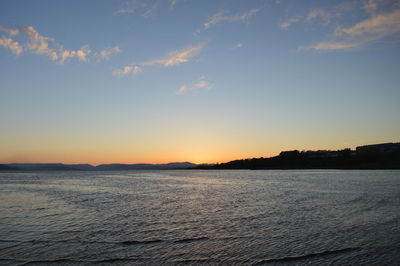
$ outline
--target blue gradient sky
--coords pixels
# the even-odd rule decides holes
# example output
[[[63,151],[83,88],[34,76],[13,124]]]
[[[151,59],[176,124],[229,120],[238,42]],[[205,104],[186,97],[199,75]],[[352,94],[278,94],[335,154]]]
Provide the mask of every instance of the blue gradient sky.
[[[400,141],[400,1],[379,0],[351,1],[184,0],[78,1],[17,1],[0,1],[0,122],[1,126],[0,149],[0,163],[23,162],[110,163],[167,162],[172,161],[219,162],[248,157],[272,156],[289,149],[340,149],[364,144]]]

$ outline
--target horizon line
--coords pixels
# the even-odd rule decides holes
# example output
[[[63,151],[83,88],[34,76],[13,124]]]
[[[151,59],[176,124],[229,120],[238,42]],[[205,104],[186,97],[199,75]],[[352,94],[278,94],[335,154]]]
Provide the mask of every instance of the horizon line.
[[[18,162],[0,163],[0,165],[21,164],[52,164],[75,165],[89,165],[93,167],[104,165],[120,164],[121,165],[161,165],[179,163],[188,163],[198,165],[210,165],[230,162],[232,161],[249,159],[258,158],[270,158],[274,157],[279,156],[280,153],[287,151],[296,151],[294,150],[301,151],[337,151],[349,149],[355,151],[358,147],[387,144],[400,144],[400,142],[386,142],[382,143],[377,143],[360,145],[355,147],[355,149],[348,148],[344,148],[335,150],[324,150],[320,149],[314,150],[301,150],[295,149],[287,150],[283,150],[278,154],[273,156],[265,157],[263,156],[259,157],[255,157],[239,158],[223,162],[204,163],[204,162],[200,163],[196,163],[185,160],[183,161],[176,161],[157,163],[148,163],[144,162],[134,163],[122,163],[118,162],[108,163],[93,164],[87,163],[76,163],[54,162]]]

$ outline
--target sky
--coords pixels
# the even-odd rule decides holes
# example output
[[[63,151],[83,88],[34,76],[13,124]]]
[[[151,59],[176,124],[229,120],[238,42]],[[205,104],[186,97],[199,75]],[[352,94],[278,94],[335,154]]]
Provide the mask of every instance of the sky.
[[[318,0],[139,0],[33,1],[2,0],[0,6],[0,163],[30,162],[47,163],[55,162],[100,164],[105,163],[161,163],[183,161],[198,163],[215,163],[244,158],[274,156],[285,150],[343,149],[368,144],[400,141],[400,0],[348,0],[344,1]]]

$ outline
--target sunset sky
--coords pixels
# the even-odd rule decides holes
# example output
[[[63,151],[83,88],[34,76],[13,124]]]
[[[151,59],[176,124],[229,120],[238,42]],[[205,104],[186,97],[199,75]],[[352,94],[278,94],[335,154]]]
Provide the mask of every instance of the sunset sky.
[[[1,0],[0,5],[0,163],[24,162],[103,163],[162,163],[176,161],[190,161],[196,163],[224,162],[235,159],[277,155],[281,150],[300,149],[339,149],[366,144],[400,141],[400,1],[390,0],[341,1],[257,0],[146,0],[38,1]]]

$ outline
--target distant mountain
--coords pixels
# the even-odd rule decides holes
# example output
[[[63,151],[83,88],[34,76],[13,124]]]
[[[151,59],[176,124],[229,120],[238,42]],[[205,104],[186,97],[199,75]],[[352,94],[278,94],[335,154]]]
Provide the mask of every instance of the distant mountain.
[[[52,163],[14,163],[10,164],[5,164],[5,166],[11,167],[11,170],[36,171],[40,171],[57,170],[94,170],[94,167],[88,164],[72,164]]]
[[[0,164],[0,171],[3,170],[8,170],[6,171],[14,170],[16,170],[12,167],[4,164]]]
[[[155,170],[178,169],[183,169],[196,167],[198,165],[188,162],[176,162],[178,163],[158,164],[105,164],[97,166],[93,166],[88,164],[73,164],[51,163],[24,163],[0,164],[0,170],[7,171],[71,171],[78,170],[85,171],[108,170]]]
[[[177,162],[179,163],[158,164],[106,164],[100,165],[95,167],[96,170],[157,170],[176,169],[192,168],[198,165],[188,162]]]

